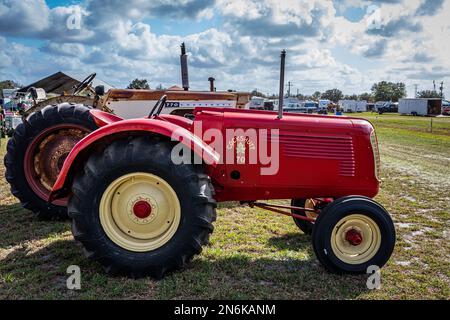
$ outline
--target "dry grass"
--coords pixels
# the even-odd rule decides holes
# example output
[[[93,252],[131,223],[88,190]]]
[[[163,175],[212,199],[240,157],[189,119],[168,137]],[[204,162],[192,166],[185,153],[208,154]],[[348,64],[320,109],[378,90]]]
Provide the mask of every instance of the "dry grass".
[[[382,286],[380,290],[367,290],[365,276],[336,276],[325,271],[316,260],[310,242],[310,238],[297,229],[289,217],[279,216],[260,210],[254,210],[229,204],[220,207],[211,244],[183,271],[171,274],[163,280],[115,278],[106,276],[99,265],[84,259],[81,247],[72,240],[69,222],[37,222],[30,212],[21,208],[17,201],[10,193],[4,177],[4,166],[0,164],[0,299],[61,299],[134,299],[138,298],[159,299],[213,299],[217,298],[232,299],[246,298],[253,299],[449,299],[450,270],[449,247],[450,195],[450,119],[439,120],[438,128],[431,134],[424,123],[430,119],[383,115],[376,120],[375,116],[363,115],[374,120],[378,130],[384,168],[382,191],[377,198],[391,213],[396,223],[397,245],[392,258],[382,272]],[[76,292],[66,289],[66,268],[73,264],[80,265],[82,272],[82,289]],[[6,140],[1,142],[0,157],[4,156]]]

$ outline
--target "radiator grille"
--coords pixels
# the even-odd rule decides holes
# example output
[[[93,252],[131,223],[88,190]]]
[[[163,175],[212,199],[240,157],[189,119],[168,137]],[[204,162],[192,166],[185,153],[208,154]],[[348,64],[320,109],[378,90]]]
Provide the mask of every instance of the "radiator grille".
[[[339,161],[339,175],[344,176],[355,176],[355,164],[353,142],[352,137],[345,136],[341,137],[296,136],[292,135],[280,134],[279,139],[283,154],[289,157],[308,158],[334,160]]]

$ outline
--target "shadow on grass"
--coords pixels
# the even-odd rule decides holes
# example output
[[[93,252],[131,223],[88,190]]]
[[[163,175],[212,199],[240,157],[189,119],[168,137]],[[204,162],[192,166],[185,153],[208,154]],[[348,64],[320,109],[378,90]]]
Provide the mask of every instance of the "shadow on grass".
[[[230,201],[226,202],[220,202],[219,201],[217,209],[231,208],[235,208],[242,207],[245,205],[241,205],[238,201]]]
[[[50,235],[63,232],[70,230],[70,223],[66,221],[41,221],[36,218],[32,212],[21,207],[19,203],[4,205],[0,205],[0,250],[23,242],[45,239],[49,237]]]
[[[48,243],[42,242],[38,244],[14,248],[2,258],[0,265],[0,299],[33,299],[37,298],[54,299],[109,299],[113,298],[166,299],[352,299],[367,291],[364,276],[338,276],[326,272],[312,255],[302,259],[290,257],[282,254],[271,257],[255,257],[242,252],[232,252],[217,256],[210,253],[207,247],[203,254],[198,256],[182,270],[170,273],[161,282],[149,278],[135,279],[108,276],[98,263],[86,259],[82,253],[82,248],[71,239],[61,239]],[[72,291],[66,288],[66,268],[71,265],[80,265],[82,281],[82,290]],[[298,240],[293,235],[287,238]],[[274,240],[277,246],[279,240]]]
[[[82,299],[134,298],[145,299],[352,299],[366,292],[366,276],[338,276],[329,273],[322,268],[315,258],[310,242],[310,237],[300,232],[286,234],[268,239],[267,245],[269,249],[260,254],[253,252],[227,250],[206,246],[204,251],[182,270],[168,274],[163,280],[157,281],[147,278],[136,280],[123,277],[111,277],[105,274],[102,267],[84,257],[82,247],[74,242],[70,234],[70,222],[39,221],[34,217],[33,213],[21,208],[20,204],[0,205],[0,247],[3,251],[0,262],[0,298],[20,299],[46,298],[51,299],[65,298]],[[67,267],[74,264],[80,266],[82,274],[82,290],[74,291],[66,289]],[[303,252],[300,256],[295,252]]]
[[[293,250],[297,251],[302,250],[307,250],[312,249],[311,244],[311,237],[300,231],[296,233],[290,233],[280,236],[273,237],[268,240],[268,243],[274,247],[281,250]]]

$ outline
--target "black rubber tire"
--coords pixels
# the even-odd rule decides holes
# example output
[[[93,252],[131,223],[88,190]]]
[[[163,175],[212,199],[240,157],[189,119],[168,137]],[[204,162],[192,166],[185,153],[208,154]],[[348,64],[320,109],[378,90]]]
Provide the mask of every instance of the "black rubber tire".
[[[304,220],[303,220],[293,217],[293,219],[298,228],[308,235],[311,235],[314,227],[314,223]],[[306,199],[292,199],[291,202],[291,206],[300,207],[304,207],[305,205]],[[306,214],[304,210],[296,210],[292,209],[291,212],[306,217]]]
[[[345,273],[361,274],[366,273],[369,266],[374,265],[380,268],[388,261],[394,249],[396,236],[393,222],[386,209],[372,199],[362,196],[349,196],[337,200],[331,203],[324,208],[316,221],[316,224],[312,234],[312,242],[315,253],[319,261],[331,272],[340,274]],[[333,252],[331,245],[331,235],[334,227],[342,218],[354,213],[363,214],[368,216],[378,225],[381,235],[381,242],[380,247],[375,256],[364,263],[358,264],[348,264],[339,259]]]
[[[118,140],[107,146],[104,151],[100,151],[91,155],[80,172],[75,176],[72,188],[72,196],[69,200],[68,207],[69,216],[73,218],[72,227],[74,238],[84,246],[87,257],[101,263],[104,267],[107,273],[114,275],[122,274],[137,278],[149,276],[159,280],[168,272],[183,268],[192,258],[196,254],[200,253],[203,245],[208,243],[210,235],[214,229],[212,223],[216,218],[216,203],[213,197],[213,187],[208,176],[204,174],[202,165],[190,165],[186,164],[176,165],[170,160],[172,146],[171,142],[156,136],[145,136]],[[101,197],[110,183],[121,176],[133,172],[146,172],[154,174],[162,178],[169,183],[178,196],[181,206],[181,220],[177,230],[169,242],[154,250],[146,252],[132,252],[119,246],[109,239],[100,223],[99,212],[99,205]]]
[[[27,122],[19,124],[14,132],[13,136],[9,139],[7,147],[7,152],[4,159],[4,163],[6,168],[6,180],[9,182],[12,194],[19,199],[23,207],[34,212],[37,217],[42,220],[58,220],[67,218],[67,207],[50,204],[38,196],[30,187],[26,179],[24,169],[24,159],[27,148],[36,137],[44,130],[53,125],[64,124],[73,124],[83,126],[88,130],[92,131],[98,128],[89,112],[90,107],[77,104],[63,103],[61,104],[48,106],[32,114],[28,117]]]

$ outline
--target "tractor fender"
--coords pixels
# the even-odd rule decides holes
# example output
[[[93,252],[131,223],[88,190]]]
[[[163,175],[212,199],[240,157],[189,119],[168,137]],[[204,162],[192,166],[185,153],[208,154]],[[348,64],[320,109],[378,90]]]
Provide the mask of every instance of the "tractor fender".
[[[203,141],[188,130],[172,123],[162,120],[150,119],[131,119],[111,123],[96,130],[78,142],[70,152],[65,161],[51,192],[48,200],[51,202],[57,199],[65,196],[68,192],[67,184],[74,173],[71,169],[80,161],[82,161],[80,154],[88,150],[91,146],[95,145],[103,139],[109,138],[109,143],[114,135],[122,133],[136,133],[143,132],[158,134],[172,139],[172,141],[178,141],[185,145],[199,155],[206,164],[215,168],[219,162],[220,157],[218,153]]]

